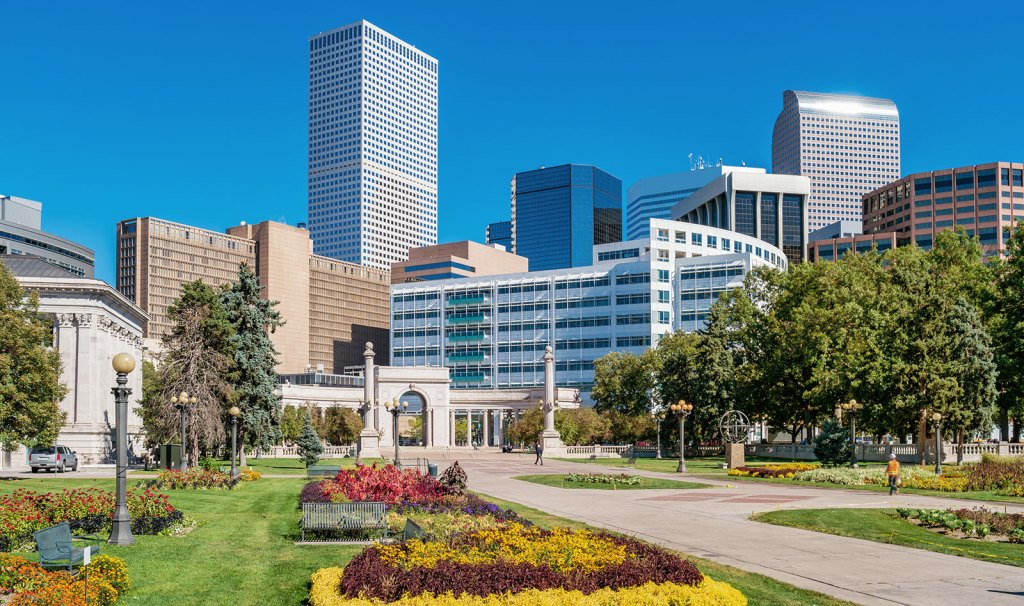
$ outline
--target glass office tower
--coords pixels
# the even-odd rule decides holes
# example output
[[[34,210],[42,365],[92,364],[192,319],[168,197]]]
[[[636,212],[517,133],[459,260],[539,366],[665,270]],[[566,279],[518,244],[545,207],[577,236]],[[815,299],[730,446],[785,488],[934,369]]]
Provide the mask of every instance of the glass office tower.
[[[513,252],[513,247],[512,226],[511,221],[500,221],[487,225],[485,233],[485,243],[489,245],[494,244],[499,244],[505,247],[506,251]]]
[[[512,227],[514,252],[529,259],[530,271],[546,270],[589,265],[592,261],[593,246],[622,241],[622,184],[620,179],[591,165],[566,164],[559,166],[518,173],[511,180]]]

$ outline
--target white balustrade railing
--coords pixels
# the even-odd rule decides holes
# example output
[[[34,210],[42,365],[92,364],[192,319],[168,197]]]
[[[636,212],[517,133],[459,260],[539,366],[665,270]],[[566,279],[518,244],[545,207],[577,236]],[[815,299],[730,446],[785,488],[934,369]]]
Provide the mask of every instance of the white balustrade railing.
[[[334,458],[355,457],[357,449],[355,444],[351,445],[333,446],[325,446],[321,458]],[[275,458],[299,458],[298,448],[294,446],[272,446],[270,449],[261,451],[260,455]],[[246,449],[246,457],[254,457],[258,452],[254,449]]]

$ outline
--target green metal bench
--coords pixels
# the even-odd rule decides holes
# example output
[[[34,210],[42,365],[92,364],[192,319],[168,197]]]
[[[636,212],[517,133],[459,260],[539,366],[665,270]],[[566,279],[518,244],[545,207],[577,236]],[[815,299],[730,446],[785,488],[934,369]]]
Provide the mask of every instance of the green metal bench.
[[[320,533],[348,531],[383,530],[387,539],[387,519],[386,515],[387,503],[380,502],[318,503],[302,503],[302,541],[306,542],[306,531]]]
[[[40,564],[44,567],[66,567],[69,571],[75,566],[81,564],[84,558],[84,548],[73,547],[73,541],[77,540],[94,542],[90,553],[94,555],[100,552],[99,539],[96,535],[86,535],[82,536],[72,535],[69,525],[65,522],[33,533],[33,537],[40,556]]]
[[[311,479],[321,477],[336,477],[342,468],[334,466],[311,466],[307,468],[307,479]]]

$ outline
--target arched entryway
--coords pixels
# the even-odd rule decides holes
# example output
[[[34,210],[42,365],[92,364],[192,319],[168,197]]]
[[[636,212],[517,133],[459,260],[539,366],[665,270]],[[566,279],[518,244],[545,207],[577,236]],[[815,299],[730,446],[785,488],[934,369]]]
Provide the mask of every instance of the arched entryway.
[[[425,398],[419,392],[411,390],[403,393],[399,400],[403,403],[403,412],[399,419],[399,438],[401,446],[417,446],[424,447],[429,446],[429,437],[430,433],[429,420]],[[408,402],[408,408],[404,406]]]

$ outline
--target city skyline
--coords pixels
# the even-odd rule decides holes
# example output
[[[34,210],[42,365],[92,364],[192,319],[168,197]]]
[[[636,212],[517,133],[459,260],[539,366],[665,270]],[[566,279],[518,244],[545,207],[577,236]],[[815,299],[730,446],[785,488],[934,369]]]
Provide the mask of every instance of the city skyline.
[[[550,10],[540,22],[515,13],[499,26],[489,21],[490,9],[410,6],[382,9],[369,3],[354,3],[341,9],[315,4],[293,11],[255,10],[243,17],[245,34],[263,40],[247,54],[235,51],[238,11],[185,9],[142,34],[127,24],[154,16],[154,8],[104,4],[91,11],[69,5],[56,17],[29,6],[6,6],[0,14],[10,26],[9,43],[19,51],[1,60],[11,94],[0,100],[0,113],[19,118],[3,124],[6,144],[0,152],[0,192],[44,202],[43,230],[95,249],[97,277],[113,282],[114,250],[110,227],[125,216],[155,216],[220,231],[243,220],[306,222],[306,106],[309,37],[364,18],[442,62],[439,128],[439,241],[478,240],[486,224],[506,218],[508,178],[517,171],[569,162],[599,165],[621,178],[626,188],[643,177],[687,170],[689,152],[713,161],[770,168],[771,132],[781,92],[788,89],[847,93],[892,99],[901,110],[902,176],[940,166],[962,166],[1016,158],[1014,144],[1024,133],[1024,125],[1009,118],[1020,85],[955,100],[928,92],[939,70],[969,64],[958,50],[942,43],[945,34],[984,23],[988,35],[975,37],[974,51],[1002,56],[1011,51],[1008,24],[969,15],[955,27],[934,15],[918,15],[899,57],[915,70],[891,69],[891,49],[832,44],[871,27],[868,10],[830,8],[829,28],[809,27],[822,18],[778,13],[752,4],[736,25],[737,35],[756,31],[767,20],[808,28],[797,40],[762,40],[756,61],[743,51],[704,53],[714,28],[688,27],[693,39],[682,45],[667,45],[665,34],[685,18],[691,26],[717,19],[711,7],[636,7],[629,18],[647,34],[628,47],[608,48],[599,34],[619,31],[621,15],[608,11],[581,16],[566,6]],[[692,95],[695,90],[718,81],[725,65],[745,95]],[[804,54],[790,66],[781,60],[802,48],[824,45],[829,52]],[[587,57],[568,74],[552,57]],[[977,76],[998,74],[996,63],[973,66]],[[663,94],[637,97],[634,91],[657,86]],[[548,35],[574,25],[564,41]],[[587,81],[591,95],[574,89]],[[943,122],[941,138],[930,126]],[[187,36],[189,47],[174,44]]]

